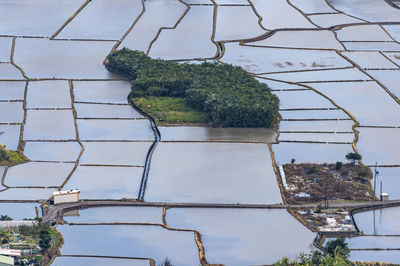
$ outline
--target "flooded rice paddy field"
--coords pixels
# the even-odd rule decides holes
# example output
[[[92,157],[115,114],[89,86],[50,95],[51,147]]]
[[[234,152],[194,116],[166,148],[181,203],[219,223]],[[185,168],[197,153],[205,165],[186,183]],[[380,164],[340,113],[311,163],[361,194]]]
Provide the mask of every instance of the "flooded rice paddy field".
[[[0,201],[14,200],[19,203],[0,203],[0,211],[16,219],[34,217],[40,200],[48,200],[55,190],[80,188],[82,199],[111,200],[126,199],[185,204],[280,204],[285,202],[279,189],[280,178],[276,167],[295,159],[296,163],[333,163],[344,160],[348,152],[359,151],[368,166],[378,165],[377,181],[392,199],[398,199],[400,164],[399,158],[400,102],[400,11],[383,0],[369,1],[349,0],[270,1],[260,0],[189,0],[47,1],[36,2],[0,0],[0,14],[3,19],[0,28],[0,142],[9,149],[21,151],[31,160],[23,165],[1,167]],[[269,264],[284,256],[295,257],[299,252],[307,251],[315,236],[284,209],[206,208],[112,207],[81,210],[79,216],[63,216],[68,223],[57,227],[65,239],[60,256],[55,259],[53,265],[142,265],[159,264],[167,257],[176,265],[196,265],[210,263],[237,265]],[[273,129],[231,129],[196,127],[159,127],[161,141],[148,153],[157,135],[149,120],[128,104],[127,97],[130,91],[130,82],[105,70],[103,61],[109,52],[124,47],[142,51],[155,58],[198,63],[205,59],[241,66],[270,87],[280,100],[280,123]],[[398,251],[370,250],[375,247],[400,248],[396,228],[397,208],[391,208],[356,214],[355,221],[366,236],[348,240],[352,249],[351,259],[400,263]]]

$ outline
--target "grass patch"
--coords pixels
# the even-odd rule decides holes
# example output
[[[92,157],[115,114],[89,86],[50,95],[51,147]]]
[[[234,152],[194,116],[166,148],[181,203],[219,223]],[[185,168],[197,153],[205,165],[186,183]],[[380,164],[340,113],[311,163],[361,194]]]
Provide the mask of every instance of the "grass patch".
[[[149,97],[171,97],[181,99],[168,106],[169,100],[160,100],[166,104],[157,103],[161,115],[160,120],[185,121],[193,122],[202,117],[207,119],[213,126],[222,127],[252,127],[256,128],[267,127],[272,127],[278,116],[279,100],[270,90],[266,84],[260,82],[240,67],[227,64],[205,62],[201,64],[178,63],[159,59],[153,59],[147,56],[143,52],[135,51],[125,48],[113,52],[107,57],[106,64],[107,69],[127,77],[132,80],[132,92],[130,97],[150,99]],[[175,108],[168,111],[168,107]],[[207,115],[200,115],[202,113]]]
[[[182,124],[180,123],[189,124],[207,124],[210,120],[207,114],[203,112],[200,112],[189,106],[185,103],[185,99],[181,98],[167,97],[157,97],[152,96],[148,97],[131,98],[131,100],[142,110],[151,116],[156,120],[157,124]]]
[[[28,161],[28,159],[21,153],[20,152],[7,150],[4,146],[0,144],[0,165],[6,165],[10,166],[23,163]]]

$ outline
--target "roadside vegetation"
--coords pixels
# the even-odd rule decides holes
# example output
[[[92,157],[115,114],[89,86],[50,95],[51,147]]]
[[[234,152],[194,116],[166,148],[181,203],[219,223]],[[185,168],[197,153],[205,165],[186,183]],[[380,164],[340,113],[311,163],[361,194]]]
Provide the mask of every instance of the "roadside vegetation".
[[[271,93],[266,84],[260,82],[240,67],[224,64],[206,62],[199,64],[178,63],[159,59],[152,59],[141,52],[125,48],[112,52],[107,58],[107,69],[127,77],[132,80],[132,89],[131,98],[136,105],[147,107],[146,111],[153,115],[158,123],[206,123],[218,127],[271,127],[278,117],[279,99]],[[180,100],[171,100],[172,97]]]
[[[10,166],[26,162],[28,159],[22,154],[16,151],[11,151],[6,149],[5,146],[4,146],[0,144],[0,165],[6,165]]]
[[[60,238],[58,232],[50,226],[43,224],[41,218],[36,218],[31,226],[27,225],[22,225],[15,227],[4,228],[0,229],[0,246],[4,249],[12,249],[21,250],[22,256],[17,260],[15,265],[42,265],[45,261],[49,261],[51,258],[52,254],[51,254],[60,243]],[[12,221],[12,218],[6,215],[1,215],[1,221]]]
[[[279,266],[285,266],[290,265],[301,266],[299,265],[309,266],[314,265],[333,266],[337,265],[338,266],[353,265],[353,263],[348,260],[350,253],[350,251],[344,238],[341,237],[335,240],[328,241],[325,248],[326,250],[323,252],[316,250],[308,254],[303,253],[297,258],[291,261],[289,258],[285,257],[272,265]]]

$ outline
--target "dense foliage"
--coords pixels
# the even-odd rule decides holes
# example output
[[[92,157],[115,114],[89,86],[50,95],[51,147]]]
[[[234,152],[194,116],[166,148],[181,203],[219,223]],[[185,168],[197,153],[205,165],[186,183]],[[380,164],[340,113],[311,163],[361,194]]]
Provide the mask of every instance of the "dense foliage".
[[[279,101],[277,97],[271,93],[267,85],[258,81],[252,76],[241,68],[226,64],[213,63],[205,62],[201,64],[183,64],[157,59],[152,59],[141,52],[124,49],[112,52],[108,57],[107,66],[109,70],[126,76],[133,80],[132,87],[132,97],[147,97],[151,96],[162,97],[181,97],[185,99],[185,103],[196,110],[206,112],[215,126],[236,127],[270,127],[275,122],[278,115]]]
[[[326,247],[326,251],[323,253],[317,250],[314,251],[309,254],[302,253],[296,260],[291,260],[285,256],[282,260],[278,260],[274,265],[279,266],[293,265],[298,266],[302,265],[307,266],[315,265],[332,266],[340,266],[351,265],[352,263],[348,261],[350,251],[344,239],[341,237],[335,240],[328,241]]]
[[[345,158],[352,164],[358,163],[356,162],[362,159],[362,156],[356,152],[351,152],[347,154],[346,154]]]
[[[8,165],[10,166],[26,162],[27,160],[27,158],[25,156],[20,153],[16,151],[11,151],[7,150],[4,146],[0,144],[0,165]]]

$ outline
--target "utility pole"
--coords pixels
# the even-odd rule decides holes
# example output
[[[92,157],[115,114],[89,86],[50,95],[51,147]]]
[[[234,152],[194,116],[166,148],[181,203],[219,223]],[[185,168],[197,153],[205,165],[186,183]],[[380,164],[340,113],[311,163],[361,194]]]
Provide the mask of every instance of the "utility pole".
[[[327,187],[324,187],[324,206],[326,210],[329,206],[328,205],[327,191]]]
[[[376,195],[376,182],[377,168],[377,162],[375,163],[374,178],[374,192]],[[375,194],[374,201],[375,201],[376,196]]]

